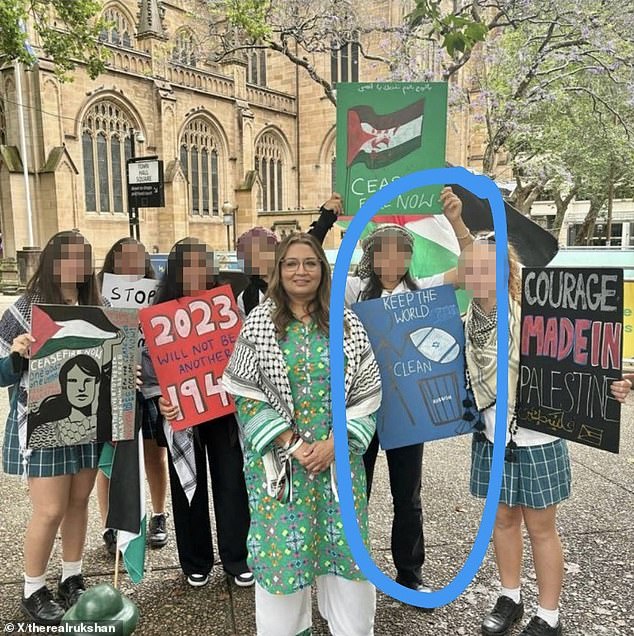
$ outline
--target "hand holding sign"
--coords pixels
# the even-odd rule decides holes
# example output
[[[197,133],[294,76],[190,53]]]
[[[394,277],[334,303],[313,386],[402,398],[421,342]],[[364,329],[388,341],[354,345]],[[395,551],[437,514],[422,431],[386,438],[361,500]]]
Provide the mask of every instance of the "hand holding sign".
[[[177,430],[211,420],[234,411],[234,404],[219,382],[232,353],[241,325],[236,304],[230,286],[223,286],[194,297],[185,297],[141,310],[139,314],[148,349],[165,399],[163,407],[166,412],[170,404],[174,408],[168,412],[173,418],[173,427]]]

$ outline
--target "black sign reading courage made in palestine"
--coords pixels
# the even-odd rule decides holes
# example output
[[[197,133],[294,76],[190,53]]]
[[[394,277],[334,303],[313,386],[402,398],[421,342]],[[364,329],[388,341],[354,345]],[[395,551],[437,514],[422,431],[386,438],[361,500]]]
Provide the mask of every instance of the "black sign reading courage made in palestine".
[[[623,271],[618,269],[593,269],[525,268],[523,272],[520,371],[518,389],[518,425],[524,427],[594,447],[618,453],[620,430],[620,404],[611,395],[610,384],[621,377],[623,325]]]

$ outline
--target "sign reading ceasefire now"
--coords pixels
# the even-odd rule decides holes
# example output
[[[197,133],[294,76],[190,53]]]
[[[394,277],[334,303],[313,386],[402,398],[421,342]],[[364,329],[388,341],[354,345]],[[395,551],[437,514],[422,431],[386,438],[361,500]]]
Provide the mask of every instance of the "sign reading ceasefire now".
[[[220,381],[234,348],[241,326],[237,307],[230,285],[225,285],[195,296],[182,298],[152,306],[141,310],[139,316],[149,353],[163,394],[169,397],[172,404],[179,407],[180,414],[172,423],[174,429],[178,430],[214,419],[235,411],[233,401],[223,388]]]
[[[610,392],[610,383],[621,378],[623,337],[623,271],[619,269],[598,269],[524,268],[523,276],[521,342],[517,421],[520,426],[612,452],[618,452],[620,431],[620,405]]]

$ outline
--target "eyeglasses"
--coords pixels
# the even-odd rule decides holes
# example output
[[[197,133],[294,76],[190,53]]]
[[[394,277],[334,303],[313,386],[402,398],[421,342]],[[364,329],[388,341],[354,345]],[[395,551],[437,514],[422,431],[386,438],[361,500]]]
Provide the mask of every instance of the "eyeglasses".
[[[305,272],[314,272],[320,267],[321,259],[317,258],[308,258],[301,261],[299,259],[291,258],[289,259],[282,259],[280,262],[282,270],[286,272],[294,272],[298,270],[301,263]]]

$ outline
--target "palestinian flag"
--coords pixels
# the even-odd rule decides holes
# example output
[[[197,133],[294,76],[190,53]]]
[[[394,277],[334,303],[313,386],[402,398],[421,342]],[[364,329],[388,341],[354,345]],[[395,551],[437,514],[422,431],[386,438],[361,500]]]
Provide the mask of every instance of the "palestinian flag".
[[[346,166],[349,167],[353,164],[362,162],[371,169],[384,167],[397,161],[419,148],[422,143],[422,132],[424,100],[421,99],[398,111],[383,115],[378,115],[371,106],[361,105],[351,108],[347,112],[347,129],[348,133]]]
[[[63,349],[84,349],[101,345],[108,339],[118,338],[119,333],[117,327],[110,321],[102,309],[95,307],[87,307],[58,305],[34,305],[32,311],[31,332],[36,341],[31,345],[31,357],[36,359],[45,357]]]
[[[143,446],[143,439],[138,429],[134,440],[113,443],[105,442],[100,458],[99,467],[110,480],[108,496],[108,513],[105,526],[117,531],[117,549],[121,552],[125,567],[132,582],[138,584],[144,576],[144,567],[146,544],[146,520],[144,480],[145,476]]]

